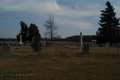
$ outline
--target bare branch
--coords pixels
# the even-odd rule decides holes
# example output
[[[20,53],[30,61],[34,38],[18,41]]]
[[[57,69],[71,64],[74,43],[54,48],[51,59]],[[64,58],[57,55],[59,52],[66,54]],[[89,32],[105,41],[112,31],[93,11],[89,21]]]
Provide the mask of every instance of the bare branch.
[[[49,20],[46,21],[45,25],[44,25],[47,31],[46,30],[45,35],[49,35],[51,37],[51,41],[53,37],[57,32],[55,32],[57,29],[57,27],[54,22],[54,16],[51,16],[50,14]]]

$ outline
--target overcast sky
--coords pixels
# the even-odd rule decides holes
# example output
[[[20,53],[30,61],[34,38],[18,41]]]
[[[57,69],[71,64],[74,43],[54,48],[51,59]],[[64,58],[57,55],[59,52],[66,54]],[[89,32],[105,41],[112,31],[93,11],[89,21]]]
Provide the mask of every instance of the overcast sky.
[[[44,33],[46,30],[44,26],[45,22],[45,21],[49,19],[49,15],[54,15],[55,23],[58,26],[57,35],[59,35],[64,38],[65,37],[71,36],[74,35],[79,35],[81,31],[83,34],[84,35],[95,35],[97,30],[99,26],[98,23],[100,19],[99,17],[101,13],[100,14],[100,10],[102,10],[107,7],[105,5],[105,4],[107,0],[0,0],[0,38],[16,38],[16,35],[21,32],[20,31],[21,28],[19,23],[21,22],[19,21],[24,21],[29,27],[31,23],[33,23],[37,25],[39,29],[39,31],[42,37],[46,37],[44,35]],[[109,0],[114,7],[115,8],[116,16],[119,17],[120,17],[120,0]]]

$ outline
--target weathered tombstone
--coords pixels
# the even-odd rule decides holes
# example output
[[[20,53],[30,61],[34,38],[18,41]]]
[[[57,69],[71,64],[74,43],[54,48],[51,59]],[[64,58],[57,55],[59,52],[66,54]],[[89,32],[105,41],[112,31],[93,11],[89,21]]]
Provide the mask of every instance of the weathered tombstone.
[[[85,54],[90,54],[89,49],[89,44],[84,44],[83,46],[83,50],[82,54],[84,55]]]
[[[106,42],[106,47],[108,47],[108,42]]]
[[[79,45],[80,46],[82,47],[83,43],[82,42],[82,31],[80,34]]]
[[[20,34],[20,39],[19,46],[23,45],[22,44],[22,34]]]
[[[27,46],[31,45],[29,43],[29,41],[26,41],[25,45]]]
[[[92,40],[92,47],[96,47],[96,40]]]
[[[12,51],[10,46],[7,45],[9,44],[4,44],[3,48],[3,52],[11,52]]]

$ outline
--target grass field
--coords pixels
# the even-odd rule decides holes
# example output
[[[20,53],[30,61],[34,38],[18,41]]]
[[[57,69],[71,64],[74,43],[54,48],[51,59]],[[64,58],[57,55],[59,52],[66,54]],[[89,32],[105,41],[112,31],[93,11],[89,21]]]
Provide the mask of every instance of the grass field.
[[[117,55],[117,48],[109,47],[108,48],[102,47],[90,47],[90,53],[91,54],[82,56],[83,55],[79,53],[83,52],[81,47],[77,47],[77,49],[73,50],[65,49],[64,47],[56,46],[51,47],[51,53],[50,52],[50,48],[48,47],[42,47],[42,50],[41,55],[43,56],[37,56],[38,54],[37,52],[33,52],[33,49],[29,46],[12,46],[11,49],[12,49],[12,53],[20,53],[21,55],[22,56],[17,56],[9,55],[10,52],[1,52],[0,59],[0,80],[120,80],[120,56]],[[60,53],[61,52],[66,55],[64,56],[51,56],[54,55],[59,55]],[[21,49],[16,49],[14,48],[18,47]],[[0,47],[0,50],[2,50],[2,47]],[[46,55],[50,54],[49,56]],[[62,48],[62,52],[61,50]]]

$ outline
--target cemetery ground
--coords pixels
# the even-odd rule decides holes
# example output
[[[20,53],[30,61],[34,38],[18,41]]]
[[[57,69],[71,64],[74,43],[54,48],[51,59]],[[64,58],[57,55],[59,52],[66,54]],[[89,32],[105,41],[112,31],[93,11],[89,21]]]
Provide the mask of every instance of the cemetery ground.
[[[90,47],[90,54],[85,54],[84,56],[81,54],[80,54],[82,51],[82,47],[77,46],[77,49],[67,49],[63,46],[59,45],[60,46],[52,46],[50,52],[50,47],[42,47],[41,56],[38,56],[38,53],[33,51],[32,47],[30,46],[11,46],[12,52],[0,52],[1,53],[0,58],[0,80],[120,80],[120,57],[117,52],[117,48],[115,47],[107,47],[109,48],[103,47]],[[10,55],[10,53],[18,53],[22,54],[20,56],[14,55]],[[2,50],[2,46],[0,46],[0,51]]]

